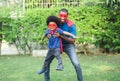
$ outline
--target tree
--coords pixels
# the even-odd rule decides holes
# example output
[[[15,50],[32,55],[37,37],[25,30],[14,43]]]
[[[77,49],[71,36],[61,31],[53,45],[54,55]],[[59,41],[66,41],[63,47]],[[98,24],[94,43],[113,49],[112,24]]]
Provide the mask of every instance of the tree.
[[[119,34],[120,28],[120,23],[119,25],[120,21],[119,22],[120,18],[120,10],[119,12],[120,8],[120,0],[106,0],[106,5],[105,9],[107,10],[107,15],[105,20],[106,24],[103,29],[105,31],[100,34],[101,40],[99,40],[100,46],[104,48],[106,52],[115,52],[120,53],[120,40],[119,42],[120,38],[120,32]]]
[[[0,54],[1,56],[1,51],[2,39],[2,34],[0,32]],[[2,22],[0,22],[0,31],[2,31]]]
[[[1,47],[2,41],[4,38],[3,34],[4,36],[5,34],[5,32],[9,29],[5,27],[8,27],[9,19],[10,21],[9,15],[10,17],[9,10],[7,7],[0,7],[1,10],[0,15],[0,56],[1,54]]]
[[[106,0],[106,3],[108,7],[120,6],[120,0]]]

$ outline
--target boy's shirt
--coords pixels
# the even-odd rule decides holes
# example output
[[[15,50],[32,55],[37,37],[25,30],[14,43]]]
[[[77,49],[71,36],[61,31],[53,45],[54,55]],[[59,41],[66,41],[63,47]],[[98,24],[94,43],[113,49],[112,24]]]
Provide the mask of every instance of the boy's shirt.
[[[47,29],[49,30],[46,30],[45,35],[49,34],[51,34],[51,35],[51,36],[48,41],[48,48],[60,48],[60,43],[61,39],[59,37],[55,37],[54,34],[56,32],[60,33],[58,34],[63,34],[63,30],[62,30],[58,28],[52,32],[54,33],[52,35],[51,33],[51,30]]]

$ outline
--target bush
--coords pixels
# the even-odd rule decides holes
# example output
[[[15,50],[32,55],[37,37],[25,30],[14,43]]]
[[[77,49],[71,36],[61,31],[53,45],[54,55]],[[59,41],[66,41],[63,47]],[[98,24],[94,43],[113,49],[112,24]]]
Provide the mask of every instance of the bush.
[[[100,6],[91,6],[89,7],[83,6],[79,7],[76,7],[76,9],[69,7],[71,8],[67,8],[69,11],[69,19],[70,19],[76,24],[77,30],[77,36],[81,37],[77,39],[77,42],[80,43],[86,42],[89,43],[93,43],[97,46],[107,49],[113,48],[113,51],[118,52],[119,52],[120,48],[120,40],[119,42],[120,36],[120,32],[119,34],[120,28],[120,20],[119,22],[120,16],[120,11],[116,11],[112,12],[111,10],[110,15],[107,8],[104,8]],[[17,46],[18,50],[20,48],[25,51],[28,50],[31,52],[33,49],[40,49],[39,42],[40,39],[47,27],[46,24],[46,18],[50,15],[55,15],[57,16],[60,9],[61,8],[51,8],[49,9],[33,9],[27,10],[24,16],[24,17],[21,18],[11,19],[7,25],[7,28],[2,31],[6,34],[4,34],[4,39],[8,41],[9,43],[13,43]],[[47,38],[44,42],[45,46],[47,43]],[[7,31],[7,32],[4,31],[8,30]],[[34,45],[35,47],[32,46]]]

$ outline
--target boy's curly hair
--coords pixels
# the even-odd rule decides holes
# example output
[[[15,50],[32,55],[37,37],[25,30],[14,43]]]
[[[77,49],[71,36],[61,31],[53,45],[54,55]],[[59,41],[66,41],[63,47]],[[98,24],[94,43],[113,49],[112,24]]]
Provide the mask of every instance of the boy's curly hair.
[[[46,19],[46,23],[48,26],[49,22],[55,22],[58,26],[60,23],[60,19],[57,17],[52,15],[50,16]]]

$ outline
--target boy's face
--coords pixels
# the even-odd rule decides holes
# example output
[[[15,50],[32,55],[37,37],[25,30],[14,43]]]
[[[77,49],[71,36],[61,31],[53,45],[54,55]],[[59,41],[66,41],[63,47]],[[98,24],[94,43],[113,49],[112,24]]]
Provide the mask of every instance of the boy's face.
[[[59,14],[59,16],[61,23],[65,23],[68,17],[68,14],[66,12],[62,12],[62,10]]]
[[[57,28],[57,24],[54,22],[49,22],[48,27],[50,30],[55,30]]]

